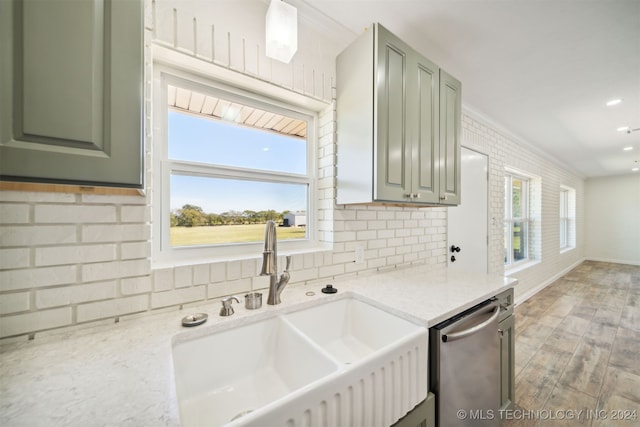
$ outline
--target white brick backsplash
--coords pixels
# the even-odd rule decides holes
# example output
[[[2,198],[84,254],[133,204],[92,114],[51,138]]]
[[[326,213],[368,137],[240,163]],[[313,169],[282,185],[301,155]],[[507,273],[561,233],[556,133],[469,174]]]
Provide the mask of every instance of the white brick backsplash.
[[[370,210],[359,210],[356,212],[356,216],[357,220],[366,221],[372,220],[376,220],[377,218],[377,212],[374,210],[368,211]]]
[[[23,224],[29,222],[29,215],[30,209],[29,205],[21,204],[4,204],[0,206],[0,223],[5,224]]]
[[[343,274],[344,274],[344,264],[339,264],[335,265],[331,265],[319,268],[318,271],[320,277],[330,277],[337,276]]]
[[[207,285],[207,297],[210,299],[231,295],[240,295],[252,290],[252,283],[251,279],[241,279],[239,280],[234,280],[211,284]],[[263,295],[263,303],[266,303],[266,295]]]
[[[51,288],[36,291],[36,308],[47,308],[100,300],[114,298],[117,294],[117,283],[114,281],[103,282],[70,286]]]
[[[15,293],[8,293],[0,295],[0,314],[7,314],[30,310],[29,309],[30,303],[30,296],[29,292],[19,292]],[[0,319],[0,323],[2,323],[2,319]]]
[[[76,283],[76,266],[61,266],[59,267],[51,267],[28,269],[12,270],[0,271],[0,291],[6,291],[45,287],[55,285],[72,284]]]
[[[198,286],[185,288],[169,291],[152,293],[151,298],[151,307],[154,309],[173,305],[186,303],[204,300],[206,293],[206,286]]]
[[[106,261],[111,261],[116,259],[116,244],[106,244],[104,245],[87,245],[65,246],[49,247],[35,248],[35,266],[41,266],[60,265],[82,263],[88,263]]]
[[[193,282],[195,285],[208,284],[210,279],[210,275],[209,274],[210,268],[209,264],[200,264],[193,266]]]
[[[365,231],[361,231],[356,233],[356,240],[359,241],[368,241],[368,240],[377,238],[377,231],[375,230],[369,230]]]
[[[37,205],[35,208],[35,223],[42,223],[108,223],[115,222],[116,218],[116,209],[112,206],[76,206],[70,207],[67,205]]]
[[[350,251],[349,252],[335,253],[332,254],[332,264],[345,264],[350,262],[354,262],[355,256],[354,252]]]
[[[145,241],[149,239],[150,235],[149,225],[135,224],[119,225],[113,224],[115,225],[87,225],[82,227],[82,242],[113,242],[136,241]]]
[[[215,263],[210,265],[210,282],[213,283],[221,282],[226,280],[226,267],[225,263]]]
[[[19,248],[15,249],[0,249],[0,269],[11,269],[28,267],[30,263],[30,250],[27,248]]]
[[[149,208],[146,206],[121,206],[121,222],[127,223],[132,222],[149,222]]]
[[[335,233],[334,236],[334,242],[343,242],[356,240],[356,233],[352,231],[344,231],[346,232]]]
[[[39,311],[3,317],[0,323],[0,337],[5,337],[28,333],[34,331],[40,331],[70,325],[72,324],[72,308],[69,307]]]
[[[4,247],[19,246],[28,246],[54,244],[74,243],[77,241],[76,230],[76,226],[70,225],[65,226],[4,226],[0,227],[0,242]]]
[[[169,290],[173,288],[173,269],[169,268],[159,269],[154,270],[152,274],[153,280],[153,290],[157,292]]]
[[[307,268],[305,269],[299,269],[291,273],[291,283],[299,283],[317,279],[318,277],[318,268]],[[262,284],[264,288],[268,287],[268,282],[263,282]],[[259,289],[254,287],[253,289]]]
[[[138,205],[145,205],[149,202],[145,196],[110,195],[81,194],[81,202],[87,204],[107,204]]]
[[[124,297],[116,299],[78,305],[77,310],[77,321],[82,322],[119,316],[121,315],[147,311],[149,306],[149,299],[148,295],[137,295],[139,296]]]
[[[122,295],[128,295],[146,293],[151,292],[152,288],[151,283],[151,276],[141,276],[143,277],[125,278],[121,279],[120,287]]]
[[[134,260],[99,263],[88,264],[82,265],[82,281],[87,282],[105,280],[135,276],[142,276],[150,273],[150,261],[146,259]]]
[[[260,273],[255,259],[250,259],[241,261],[241,278],[247,278],[254,277]],[[279,264],[278,271],[283,271],[285,266],[285,257],[278,257],[277,263]]]
[[[240,279],[241,277],[241,262],[237,261],[235,261],[227,263],[226,270],[226,280],[233,280]]]
[[[146,242],[139,242],[123,243],[120,245],[121,249],[121,258],[124,260],[129,259],[148,258],[151,253],[151,243],[144,241]]]
[[[9,191],[0,191],[0,202],[35,202],[70,203],[74,203],[76,200],[76,195],[67,193],[55,193],[33,192]]]
[[[190,266],[182,266],[174,268],[174,286],[177,288],[191,286],[193,283],[193,268]]]

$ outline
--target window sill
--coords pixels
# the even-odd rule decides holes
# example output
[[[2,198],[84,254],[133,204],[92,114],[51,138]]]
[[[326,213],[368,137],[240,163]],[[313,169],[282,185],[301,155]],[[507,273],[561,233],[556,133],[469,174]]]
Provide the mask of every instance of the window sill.
[[[194,265],[209,264],[257,259],[262,259],[262,250],[254,253],[238,254],[226,256],[218,256],[214,257],[203,255],[199,256],[195,255],[191,257],[185,258],[172,257],[169,255],[152,259],[152,270]],[[334,250],[332,244],[319,244],[289,249],[283,248],[279,248],[278,253],[278,257],[291,256],[326,252]]]
[[[541,261],[539,260],[532,260],[521,264],[514,266],[509,269],[505,269],[505,273],[504,271],[505,276],[508,276],[519,272],[525,270],[529,268],[537,265],[541,263]]]
[[[563,254],[571,251],[575,249],[575,247],[568,247],[564,248],[560,250],[560,254]]]

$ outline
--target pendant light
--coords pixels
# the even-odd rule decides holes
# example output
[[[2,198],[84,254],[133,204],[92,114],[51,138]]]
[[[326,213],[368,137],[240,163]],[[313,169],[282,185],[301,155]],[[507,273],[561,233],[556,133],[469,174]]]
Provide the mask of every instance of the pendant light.
[[[297,9],[293,6],[281,0],[271,0],[266,16],[266,56],[280,61],[288,64],[297,50]]]

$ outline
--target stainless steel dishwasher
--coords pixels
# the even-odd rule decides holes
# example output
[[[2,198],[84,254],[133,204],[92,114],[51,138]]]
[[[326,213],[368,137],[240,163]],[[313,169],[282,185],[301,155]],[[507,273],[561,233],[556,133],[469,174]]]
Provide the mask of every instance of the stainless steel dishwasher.
[[[436,396],[436,418],[438,427],[461,426],[499,426],[500,422],[499,408],[500,404],[500,362],[498,324],[499,308],[498,302],[493,298],[477,305],[435,326],[430,329],[430,387]]]

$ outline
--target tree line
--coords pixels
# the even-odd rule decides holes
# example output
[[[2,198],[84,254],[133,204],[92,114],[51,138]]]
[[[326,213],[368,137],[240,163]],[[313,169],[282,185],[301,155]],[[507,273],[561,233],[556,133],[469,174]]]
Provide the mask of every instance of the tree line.
[[[195,205],[187,204],[180,208],[170,212],[170,227],[177,227],[213,226],[222,225],[231,225],[254,224],[266,223],[269,220],[273,220],[277,223],[282,223],[285,214],[291,212],[287,210],[279,213],[274,210],[258,211],[247,210],[241,211],[231,211],[220,213],[205,213],[201,207]]]

